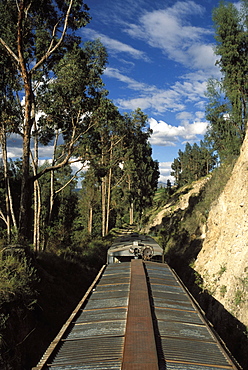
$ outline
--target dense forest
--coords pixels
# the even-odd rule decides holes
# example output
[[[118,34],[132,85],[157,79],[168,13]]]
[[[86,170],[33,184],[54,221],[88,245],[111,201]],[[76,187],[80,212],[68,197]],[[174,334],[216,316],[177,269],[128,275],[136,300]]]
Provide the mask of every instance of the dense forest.
[[[111,227],[122,224],[123,220],[131,223],[140,218],[142,213],[151,203],[158,179],[158,163],[151,158],[151,148],[148,142],[150,132],[146,125],[147,117],[139,109],[133,113],[121,115],[118,110],[108,98],[101,77],[107,62],[106,50],[99,40],[83,43],[76,31],[87,24],[90,19],[87,6],[81,1],[59,2],[8,2],[1,2],[1,144],[2,148],[1,179],[3,191],[1,201],[2,236],[9,242],[32,243],[36,251],[45,250],[55,232],[57,241],[68,244],[72,232],[80,229],[90,234],[101,232],[102,236],[106,235]],[[22,143],[22,155],[21,160],[10,162],[7,157],[7,147],[8,137],[14,134],[20,136]],[[78,172],[84,171],[83,189],[78,197],[74,191],[76,186],[76,174],[72,172],[70,165],[76,162],[80,163]],[[40,167],[39,163],[39,151],[47,145],[53,146],[52,157]]]
[[[94,253],[98,254],[98,262],[102,263],[102,255],[111,230],[128,225],[140,225],[145,222],[145,212],[159,199],[155,197],[159,176],[158,162],[153,159],[149,138],[152,133],[147,124],[148,117],[139,109],[123,115],[109,98],[102,80],[108,57],[106,49],[99,40],[89,41],[82,40],[78,31],[90,22],[90,12],[83,0],[52,0],[0,1],[0,138],[2,153],[0,164],[0,343],[1,350],[0,365],[8,369],[18,369],[17,364],[25,364],[25,359],[20,354],[32,335],[32,325],[21,329],[18,336],[19,346],[8,335],[27,313],[34,312],[33,321],[37,322],[41,310],[45,311],[47,288],[56,289],[61,282],[58,277],[51,279],[50,275],[57,265],[59,273],[69,275],[68,270],[74,269],[76,280],[83,271],[86,286],[97,265]],[[208,131],[200,145],[187,143],[184,151],[180,151],[171,168],[177,188],[209,174],[218,165],[231,160],[238,155],[247,127],[248,58],[247,51],[248,5],[247,0],[243,0],[240,11],[231,3],[222,2],[213,12],[216,40],[216,53],[219,57],[218,64],[222,73],[221,81],[212,79],[208,81],[206,116],[209,122]],[[16,137],[22,144],[22,156],[12,161],[8,156],[8,141]],[[169,181],[163,194],[165,201],[171,196],[175,188]],[[48,148],[51,156],[41,163],[39,154]],[[17,318],[13,325],[10,319],[14,312]],[[78,171],[72,171],[72,164],[77,164]]]

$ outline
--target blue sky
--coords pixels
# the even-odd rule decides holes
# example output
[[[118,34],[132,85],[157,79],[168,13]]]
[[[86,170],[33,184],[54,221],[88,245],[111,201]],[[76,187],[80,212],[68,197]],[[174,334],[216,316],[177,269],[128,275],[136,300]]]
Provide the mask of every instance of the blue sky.
[[[79,31],[83,41],[92,40],[99,38],[106,48],[108,53],[108,64],[103,77],[109,96],[118,107],[121,113],[140,108],[148,115],[148,122],[153,131],[150,141],[153,151],[153,158],[159,161],[160,167],[160,181],[166,182],[170,178],[171,164],[178,155],[178,149],[184,150],[185,142],[199,143],[206,131],[205,107],[207,100],[205,96],[207,80],[212,77],[221,78],[220,71],[215,65],[217,58],[214,53],[215,44],[212,17],[212,9],[219,4],[216,0],[184,0],[180,1],[164,0],[85,0],[90,9],[91,21],[86,27]],[[21,156],[21,139],[14,134],[9,141],[8,155],[14,158]],[[52,145],[47,147],[40,148],[39,158],[51,158],[53,149]],[[239,2],[234,2],[235,6],[240,7]]]
[[[186,142],[199,142],[206,131],[207,123],[205,119],[206,89],[206,81],[211,77],[220,77],[219,70],[215,65],[216,58],[213,48],[215,43],[212,19],[212,8],[218,5],[218,1],[208,0],[188,1],[154,0],[87,0],[86,4],[90,7],[91,23],[80,32],[84,40],[100,38],[107,49],[109,62],[103,77],[104,82],[109,93],[109,97],[119,108],[121,112],[133,110],[139,107],[148,115],[150,127],[154,130],[150,141],[153,149],[153,158],[159,161],[160,165],[161,180],[165,182],[170,174],[170,164],[178,155],[178,150],[183,149]]]

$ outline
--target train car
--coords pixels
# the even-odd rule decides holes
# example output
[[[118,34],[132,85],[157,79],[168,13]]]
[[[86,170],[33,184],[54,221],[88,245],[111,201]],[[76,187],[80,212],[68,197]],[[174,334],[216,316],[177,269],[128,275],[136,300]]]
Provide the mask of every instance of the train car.
[[[161,262],[163,258],[163,250],[157,242],[151,237],[146,235],[142,235],[135,232],[136,233],[126,234],[121,236],[117,238],[109,249],[107,255],[107,264],[111,263],[126,262],[131,261],[131,259],[141,259],[145,260]]]
[[[141,251],[148,246],[157,247],[149,238],[144,238],[137,234],[117,240],[109,251],[109,263],[103,266],[93,283],[70,317],[49,347],[38,364],[33,370],[159,370],[238,370],[242,369],[228,351],[224,344],[216,334],[199,307],[174,271],[165,263],[152,262],[152,258],[157,252],[147,257]],[[136,255],[129,251],[130,254],[114,254],[120,247],[121,239],[125,244],[125,248],[140,248],[140,252]],[[128,257],[129,262],[113,263],[113,258],[119,262]]]

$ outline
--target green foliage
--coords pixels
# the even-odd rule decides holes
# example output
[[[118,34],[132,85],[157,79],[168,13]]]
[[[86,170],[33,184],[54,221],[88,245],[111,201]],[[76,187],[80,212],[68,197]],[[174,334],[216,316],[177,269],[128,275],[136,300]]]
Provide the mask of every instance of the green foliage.
[[[211,123],[208,127],[207,132],[205,136],[205,141],[217,152],[219,156],[221,161],[228,160],[230,156],[238,155],[243,138],[244,132],[241,132],[236,122],[230,117],[231,106],[225,98],[224,93],[224,89],[220,82],[212,79],[208,81],[207,95],[209,102],[206,107],[206,116],[207,120]]]
[[[69,182],[72,177],[72,170],[70,166],[66,166],[60,169],[59,169],[53,173],[54,176],[53,180],[51,178],[51,174],[49,173],[44,174],[39,181],[41,192],[41,213],[40,226],[41,242],[44,249],[55,250],[63,245],[66,246],[70,243],[71,237],[71,233],[75,217],[77,216],[77,207],[78,197],[75,191],[76,181],[71,181],[65,188],[64,185]],[[54,193],[53,206],[51,211],[51,180],[53,181]],[[41,170],[50,165],[46,161],[40,170]]]
[[[206,110],[207,118],[210,122],[207,135],[207,139],[212,146],[218,153],[222,161],[232,155],[237,155],[245,135],[247,116],[248,69],[247,18],[248,14],[247,1],[241,1],[243,6],[240,11],[230,2],[221,1],[218,7],[213,10],[213,18],[215,29],[216,46],[215,51],[219,59],[217,62],[223,75],[221,82],[211,79],[209,81],[207,94],[209,101]]]
[[[152,132],[146,128],[147,117],[139,108],[130,115],[125,115],[125,121],[127,129],[127,133],[125,139],[125,145],[127,149],[124,158],[124,170],[126,173],[126,180],[129,186],[124,190],[128,191],[130,206],[133,202],[137,221],[139,221],[144,210],[152,205],[153,197],[157,188],[158,180],[159,177],[158,162],[152,159],[152,150],[148,140]]]
[[[227,96],[232,106],[231,114],[241,133],[244,131],[244,120],[247,116],[246,115],[247,91],[248,83],[247,79],[248,67],[247,55],[248,51],[247,40],[247,29],[244,24],[247,19],[247,13],[242,15],[232,3],[221,2],[218,8],[215,8],[213,12],[213,20],[215,25],[217,46],[216,47],[216,54],[220,56],[218,63],[224,76],[223,81],[223,85]]]
[[[226,273],[226,266],[224,265],[223,264],[220,268],[220,270],[218,272],[219,277],[221,277],[224,273],[225,271]]]
[[[84,47],[80,47],[75,43],[73,48],[66,53],[56,65],[53,71],[53,79],[47,83],[40,85],[37,95],[38,97],[39,109],[45,113],[39,120],[39,134],[43,143],[48,143],[57,128],[62,130],[63,138],[66,142],[70,142],[72,135],[79,137],[75,142],[74,147],[78,145],[89,128],[89,123],[86,114],[96,109],[97,97],[104,93],[101,75],[106,64],[107,56],[104,46],[98,41],[85,43]],[[76,135],[73,131],[76,130]]]
[[[220,294],[223,299],[227,291],[227,286],[226,285],[222,285],[220,288]]]
[[[234,298],[234,303],[237,307],[238,306],[242,303],[243,303],[245,299],[244,292],[242,290],[238,289],[235,293]]]
[[[160,207],[166,204],[172,195],[174,191],[171,184],[170,180],[167,180],[167,182],[166,187],[160,187],[156,192],[153,200],[156,206]]]
[[[102,265],[106,263],[107,257],[107,250],[111,245],[111,241],[99,237],[97,238],[91,238],[88,234],[81,239],[80,243],[73,242],[69,247],[68,246],[65,250],[61,250],[61,255],[65,260],[77,263],[88,268],[93,268],[97,271]]]
[[[52,129],[59,127],[65,129],[64,139],[68,138],[73,131],[72,140],[74,145],[79,137],[74,128],[78,127],[75,120],[75,112],[78,108],[79,97],[75,95],[82,92],[82,80],[75,85],[74,78],[87,77],[89,82],[89,69],[78,68],[79,59],[85,67],[85,59],[89,59],[94,51],[87,46],[85,53],[88,57],[83,58],[80,46],[81,38],[74,32],[89,23],[88,8],[82,0],[77,0],[70,2],[57,0],[53,1],[49,0],[39,1],[35,0],[29,3],[25,1],[0,1],[0,67],[4,72],[5,80],[0,79],[0,84],[4,92],[9,89],[8,100],[4,95],[5,105],[3,112],[15,117],[4,121],[4,128],[5,134],[10,131],[19,132],[23,141],[21,189],[19,212],[18,236],[20,240],[31,239],[32,216],[30,209],[30,194],[33,190],[32,186],[34,178],[30,179],[30,144],[32,134],[37,135],[37,130],[34,119],[35,109],[42,109],[46,114],[44,107],[44,101],[47,96],[44,92],[49,89],[48,85],[52,80],[51,87],[55,81],[59,82],[58,69],[61,73],[62,78],[66,78],[71,88],[68,97],[68,102],[75,91],[73,97],[75,105],[74,116],[71,117],[72,121],[64,120],[65,110],[69,106],[63,101],[64,106],[60,110],[60,120],[50,116],[49,124],[46,123],[45,138],[43,142],[48,143],[53,135]],[[73,151],[72,146],[63,148],[68,157],[62,155],[60,165],[66,165]],[[93,74],[98,90],[100,79],[95,77],[100,72],[95,65],[91,68],[97,72]],[[81,119],[83,111],[77,112],[77,124]],[[101,54],[101,60],[104,60],[104,53],[97,48],[96,54]],[[57,100],[55,94],[51,96],[50,102]],[[21,107],[20,103],[25,95],[25,104]],[[0,95],[0,109],[4,103]],[[68,93],[66,84],[60,84]],[[95,57],[87,65],[95,63]],[[21,123],[23,130],[18,130]],[[58,106],[61,101],[58,95]],[[43,103],[40,96],[44,96]],[[43,116],[42,126],[45,120]],[[13,97],[16,97],[13,104]],[[84,85],[85,90],[88,88]]]
[[[195,281],[195,283],[199,288],[203,290],[204,289],[204,285],[203,280],[200,274],[196,271],[194,271]]]
[[[171,175],[175,177],[175,182],[178,187],[184,186],[185,184],[189,184],[193,181],[197,180],[207,175],[215,166],[217,157],[214,153],[213,149],[210,149],[205,143],[201,141],[200,147],[196,143],[192,146],[188,143],[186,143],[185,150],[184,152],[180,150],[178,151],[179,157],[175,159],[171,166],[172,170]]]
[[[35,287],[39,281],[36,269],[33,265],[31,260],[27,257],[15,255],[9,256],[4,257],[3,253],[1,253],[0,266],[0,307],[3,303],[10,302],[21,302],[25,304],[27,308],[32,308],[33,305],[37,296],[37,291],[36,293]]]

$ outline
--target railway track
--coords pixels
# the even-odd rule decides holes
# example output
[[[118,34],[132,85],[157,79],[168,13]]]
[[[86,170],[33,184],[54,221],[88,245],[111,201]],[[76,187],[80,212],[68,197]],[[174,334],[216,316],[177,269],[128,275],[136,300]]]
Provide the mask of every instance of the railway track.
[[[127,370],[202,370],[241,369],[228,352],[224,345],[216,335],[210,325],[197,305],[174,272],[166,264],[132,259],[131,262],[115,263],[104,266],[91,286],[55,339],[48,348],[40,361],[32,370],[94,370],[98,369]]]

